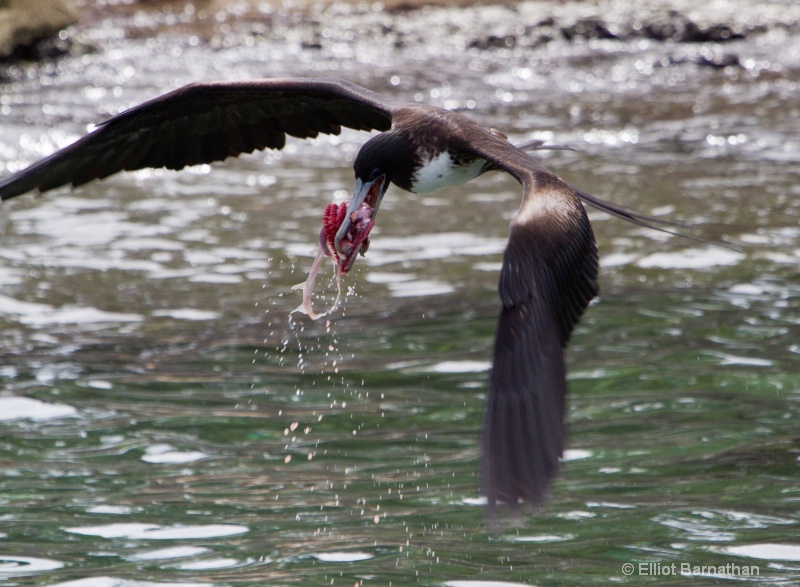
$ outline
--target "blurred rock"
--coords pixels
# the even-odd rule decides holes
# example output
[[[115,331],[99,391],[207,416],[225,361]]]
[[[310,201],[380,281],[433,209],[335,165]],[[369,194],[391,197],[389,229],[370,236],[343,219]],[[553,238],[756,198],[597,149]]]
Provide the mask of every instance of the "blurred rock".
[[[561,27],[561,32],[564,38],[568,40],[573,40],[577,38],[602,39],[615,39],[619,37],[609,29],[609,25],[600,18],[583,18],[573,23],[569,23]]]
[[[59,31],[77,22],[77,16],[60,0],[0,0],[0,60],[37,59],[66,52],[63,43],[58,37]]]
[[[744,27],[739,31],[724,23],[705,24],[696,22],[689,17],[674,10],[653,14],[640,30],[643,36],[659,41],[671,40],[676,42],[693,43],[716,42],[726,42],[745,38],[746,34]],[[763,32],[763,27],[752,25],[747,32]]]

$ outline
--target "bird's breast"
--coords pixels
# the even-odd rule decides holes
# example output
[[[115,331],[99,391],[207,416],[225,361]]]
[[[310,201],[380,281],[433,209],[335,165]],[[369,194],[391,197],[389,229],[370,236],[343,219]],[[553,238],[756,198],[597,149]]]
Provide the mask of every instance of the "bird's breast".
[[[483,159],[454,156],[447,151],[433,154],[423,154],[420,158],[421,163],[413,174],[410,191],[414,193],[429,193],[442,188],[463,183],[480,175],[487,168],[487,162]]]

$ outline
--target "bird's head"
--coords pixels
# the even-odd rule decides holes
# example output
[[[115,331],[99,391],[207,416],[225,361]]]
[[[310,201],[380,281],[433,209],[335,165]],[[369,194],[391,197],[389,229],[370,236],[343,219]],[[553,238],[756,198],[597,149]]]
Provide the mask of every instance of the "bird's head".
[[[375,217],[390,182],[394,182],[403,187],[405,178],[410,177],[414,162],[412,151],[400,135],[391,131],[375,136],[362,146],[354,163],[354,169],[356,181],[352,198],[343,204],[336,210],[327,211],[320,236],[321,242],[327,242],[329,253],[337,259],[340,273],[350,271],[358,253],[364,254],[369,246],[368,236],[375,223]]]

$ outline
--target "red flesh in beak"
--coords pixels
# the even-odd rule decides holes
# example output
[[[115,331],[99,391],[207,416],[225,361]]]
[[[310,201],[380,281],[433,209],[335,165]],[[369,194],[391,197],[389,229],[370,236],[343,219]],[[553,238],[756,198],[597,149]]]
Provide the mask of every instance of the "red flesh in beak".
[[[323,227],[320,233],[320,243],[326,255],[332,258],[337,263],[338,274],[347,273],[352,267],[359,251],[363,256],[369,245],[369,235],[376,221],[372,218],[373,207],[364,201],[357,210],[351,213],[348,230],[340,241],[338,251],[335,242],[335,238],[339,229],[344,222],[347,209],[347,201],[339,204],[329,204],[324,211],[323,220]]]
[[[375,224],[374,214],[383,195],[387,176],[381,175],[376,179],[365,184],[359,179],[352,199],[338,204],[330,204],[325,208],[319,238],[320,246],[306,281],[293,288],[303,290],[303,302],[295,311],[305,313],[315,320],[334,310],[341,296],[341,276],[352,268],[358,253],[365,254],[369,245],[369,235]],[[336,264],[337,297],[330,309],[320,315],[313,311],[311,298],[317,276],[325,256],[330,257]],[[348,219],[348,208],[353,202],[354,198],[358,207],[351,211]]]

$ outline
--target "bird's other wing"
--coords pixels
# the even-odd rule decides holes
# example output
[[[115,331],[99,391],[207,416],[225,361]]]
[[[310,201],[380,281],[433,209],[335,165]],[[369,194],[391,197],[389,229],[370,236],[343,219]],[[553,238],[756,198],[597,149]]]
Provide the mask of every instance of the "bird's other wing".
[[[499,293],[502,303],[496,336],[494,359],[482,440],[482,471],[483,487],[492,510],[499,501],[515,506],[521,500],[533,505],[541,503],[558,468],[565,444],[565,407],[566,385],[563,350],[575,325],[597,291],[598,258],[595,240],[587,215],[576,191],[563,181],[530,159],[526,154],[507,144],[492,141],[492,145],[478,145],[478,154],[492,163],[493,167],[511,173],[523,186],[523,201],[511,223],[509,239],[504,255],[499,284]]]
[[[22,171],[0,180],[0,200],[6,200],[36,189],[44,191],[68,184],[75,186],[125,170],[135,170],[149,167],[179,169],[189,165],[208,163],[266,148],[282,149],[287,135],[302,138],[316,137],[319,133],[338,134],[343,126],[359,130],[387,130],[391,127],[393,114],[399,103],[390,98],[343,80],[333,79],[302,78],[298,79],[270,79],[246,81],[193,83],[132,108],[100,124],[93,132]]]
[[[566,378],[563,350],[574,326],[597,291],[597,251],[593,234],[584,210],[576,194],[556,177],[537,177],[533,183],[526,182],[523,204],[512,223],[500,277],[499,292],[502,304],[496,335],[494,359],[483,432],[483,484],[491,507],[497,502],[516,505],[519,500],[535,505],[541,502],[558,468],[565,444],[565,412]]]

